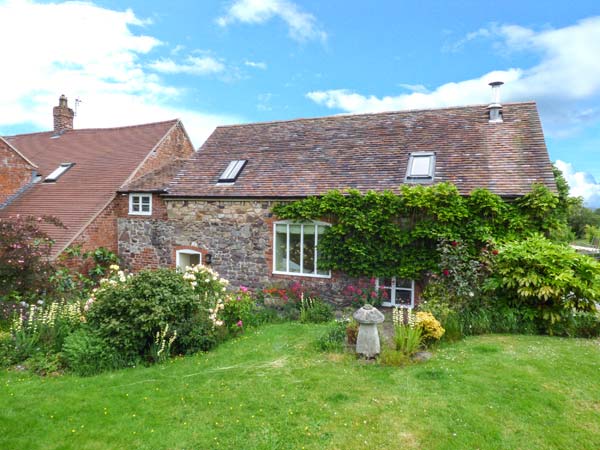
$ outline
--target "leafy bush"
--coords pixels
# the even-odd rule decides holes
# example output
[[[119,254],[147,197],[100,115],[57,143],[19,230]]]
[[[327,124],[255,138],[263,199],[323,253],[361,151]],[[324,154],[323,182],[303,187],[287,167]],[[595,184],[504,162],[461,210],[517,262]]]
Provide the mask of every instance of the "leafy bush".
[[[104,371],[120,367],[125,364],[120,364],[118,356],[110,346],[101,338],[88,329],[84,328],[76,331],[68,336],[65,340],[62,353],[66,366],[75,373],[81,376],[91,376]]]
[[[10,333],[0,331],[0,368],[9,366],[15,363],[15,354],[16,352],[14,339]]]
[[[58,219],[48,216],[33,217],[17,215],[8,219],[0,219],[0,301],[13,300],[36,302],[41,296],[46,295],[52,291],[51,276],[55,269],[49,259],[53,243],[49,236],[41,229],[42,225],[49,224],[59,227],[64,227]]]
[[[600,263],[587,256],[579,254],[567,246],[553,243],[538,234],[523,241],[509,242],[501,247],[494,264],[494,270],[487,284],[488,289],[494,292],[502,304],[520,310],[527,319],[535,320],[542,331],[552,333],[552,325],[570,315],[572,311],[595,311],[595,303],[600,297]]]
[[[40,351],[35,353],[25,362],[25,366],[32,372],[42,376],[56,374],[60,374],[64,368],[60,353],[49,352],[45,353]]]
[[[333,311],[330,305],[317,298],[306,297],[301,299],[300,314],[300,322],[305,323],[320,323],[327,322],[333,319]]]
[[[104,282],[96,292],[88,310],[88,321],[92,329],[122,354],[132,358],[139,356],[149,358],[151,348],[156,334],[168,324],[179,333],[180,338],[184,338],[180,325],[187,320],[198,315],[207,314],[217,326],[216,316],[222,304],[223,289],[215,293],[216,281],[211,274],[209,281],[206,271],[197,271],[193,279],[189,273],[186,279],[179,273],[170,269],[157,270],[144,270],[131,277],[120,276],[119,281],[112,279]],[[193,332],[193,328],[185,331]]]
[[[316,344],[318,349],[322,351],[335,352],[339,352],[343,351],[346,338],[346,330],[347,322],[342,320],[336,320],[329,325],[325,333],[320,336]]]

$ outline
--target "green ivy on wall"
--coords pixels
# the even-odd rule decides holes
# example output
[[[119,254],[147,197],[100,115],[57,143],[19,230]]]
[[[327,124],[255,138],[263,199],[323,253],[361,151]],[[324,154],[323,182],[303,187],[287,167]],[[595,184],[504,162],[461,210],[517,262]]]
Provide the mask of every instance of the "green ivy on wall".
[[[525,237],[537,232],[548,234],[565,220],[558,207],[559,198],[542,185],[534,185],[530,193],[514,201],[509,202],[485,189],[476,189],[468,196],[462,196],[452,183],[440,183],[433,185],[404,185],[399,196],[389,191],[361,193],[357,190],[331,191],[322,196],[276,205],[272,210],[279,218],[301,221],[324,220],[332,224],[319,243],[319,264],[323,269],[340,270],[352,276],[398,276],[403,278],[420,279],[425,272],[435,270],[439,259],[435,247],[441,238],[465,242],[474,255],[484,246],[505,240]]]

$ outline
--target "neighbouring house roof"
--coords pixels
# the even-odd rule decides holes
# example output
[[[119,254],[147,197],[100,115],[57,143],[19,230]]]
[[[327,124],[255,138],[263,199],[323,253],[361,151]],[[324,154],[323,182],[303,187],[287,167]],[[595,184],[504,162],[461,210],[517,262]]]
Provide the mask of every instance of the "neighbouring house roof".
[[[131,182],[124,185],[118,192],[161,192],[165,191],[171,181],[181,169],[187,160],[182,158],[177,158],[172,161],[142,176]]]
[[[67,228],[62,230],[48,225],[46,230],[55,241],[53,256],[57,255],[73,241],[79,234],[110,202],[121,187],[132,178],[139,167],[157,146],[179,122],[177,119],[163,122],[115,128],[69,130],[61,133],[45,132],[3,137],[8,143],[36,165],[42,179],[27,190],[6,207],[0,210],[0,217],[9,217],[17,214],[38,216],[49,215],[57,217]],[[53,183],[46,183],[42,181],[63,163],[75,163]]]
[[[463,195],[480,186],[504,197],[519,196],[529,191],[532,183],[543,183],[555,192],[556,187],[535,102],[503,104],[503,123],[490,123],[486,105],[340,116],[218,127],[194,156],[186,162],[167,188],[167,197],[295,198],[322,194],[333,189],[355,188],[361,190],[397,190],[405,181],[410,152],[435,152],[435,174],[432,182],[453,182]],[[230,163],[237,160],[247,160],[236,181],[226,184],[217,182]]]

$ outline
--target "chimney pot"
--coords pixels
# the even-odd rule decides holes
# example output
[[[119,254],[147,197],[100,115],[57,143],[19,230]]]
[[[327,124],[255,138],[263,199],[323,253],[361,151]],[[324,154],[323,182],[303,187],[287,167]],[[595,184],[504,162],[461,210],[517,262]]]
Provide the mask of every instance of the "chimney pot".
[[[58,134],[68,130],[72,130],[73,128],[74,111],[68,107],[68,101],[66,95],[61,95],[59,99],[59,104],[53,108],[54,128],[54,132]]]
[[[492,103],[488,106],[489,114],[489,123],[503,123],[502,110],[502,106],[500,102],[500,87],[505,83],[501,81],[496,81],[488,83],[492,88]]]

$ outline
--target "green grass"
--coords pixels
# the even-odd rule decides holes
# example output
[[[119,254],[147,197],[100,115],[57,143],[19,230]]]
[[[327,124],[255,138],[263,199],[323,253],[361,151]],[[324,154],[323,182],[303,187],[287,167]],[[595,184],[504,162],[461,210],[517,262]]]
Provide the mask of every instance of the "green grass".
[[[324,326],[292,324],[266,326],[219,347],[211,353],[178,359],[160,366],[130,369],[83,379],[75,376],[45,378],[9,371],[0,372],[0,449],[42,449],[345,449],[596,449],[600,448],[600,341],[528,336],[477,336],[437,350],[432,361],[401,368],[379,366],[358,361],[351,357],[315,352],[313,342],[325,330]]]

